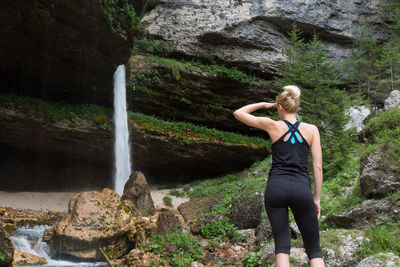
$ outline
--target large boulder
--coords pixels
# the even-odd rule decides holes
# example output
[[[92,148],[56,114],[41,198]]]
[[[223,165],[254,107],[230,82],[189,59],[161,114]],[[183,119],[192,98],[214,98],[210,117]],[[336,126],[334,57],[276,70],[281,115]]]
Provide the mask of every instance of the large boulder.
[[[54,227],[45,232],[44,241],[48,243],[55,252],[62,255],[88,259],[103,259],[103,256],[98,249],[102,248],[111,259],[120,257],[125,254],[132,248],[132,244],[128,240],[128,235],[135,231],[134,222],[130,209],[122,204],[120,196],[111,189],[105,188],[101,192],[95,191],[90,191],[78,193],[70,200],[68,212],[64,218]]]
[[[229,213],[230,222],[240,229],[244,229],[253,228],[260,224],[262,212],[264,208],[264,196],[262,192],[255,192],[249,188],[252,186],[246,186],[241,188],[237,194],[233,199],[231,204],[230,215]]]
[[[155,208],[154,203],[151,197],[150,190],[149,186],[145,177],[143,173],[137,171],[132,173],[129,179],[125,184],[124,191],[122,196],[122,200],[128,200],[132,201],[136,208],[140,211],[143,216],[152,216],[155,212]]]
[[[0,69],[1,90],[18,94],[26,94],[66,102],[93,102],[112,105],[112,84],[113,74],[117,66],[124,63],[129,55],[131,37],[124,36],[112,28],[107,22],[110,18],[105,16],[99,1],[93,0],[86,1],[74,0],[57,0],[53,1],[35,0],[25,2],[6,0],[0,2],[0,24],[8,26],[0,28],[0,59],[2,63]]]
[[[400,164],[396,159],[395,155],[397,155],[400,151],[398,144],[389,142],[375,149],[362,157],[361,166],[362,171],[360,181],[361,190],[362,194],[368,197],[382,197],[390,193],[397,191],[400,187]]]
[[[399,90],[395,90],[391,92],[389,96],[384,102],[384,109],[387,110],[394,108],[400,108],[400,92]]]
[[[257,250],[262,244],[267,244],[273,241],[273,235],[271,226],[269,220],[263,220],[255,229],[255,245]]]
[[[363,229],[373,226],[376,222],[380,221],[384,221],[389,219],[396,220],[400,220],[400,199],[398,196],[397,198],[386,200],[367,200],[362,202],[362,203],[351,209],[338,214],[333,214],[326,218],[326,222],[331,226],[335,227]]]
[[[356,129],[357,133],[361,132],[364,126],[364,120],[369,116],[371,112],[369,108],[363,105],[355,107],[351,107],[345,111],[346,115],[350,117],[350,119],[347,123],[344,128],[345,130],[352,129],[352,128]]]
[[[352,49],[351,43],[359,22],[367,18],[375,18],[377,27],[383,25],[384,19],[377,14],[384,2],[375,0],[365,1],[335,1],[331,0],[315,1],[259,1],[189,0],[164,0],[163,3],[144,16],[142,21],[147,24],[145,30],[149,35],[171,41],[171,49],[175,52],[191,56],[215,57],[219,60],[236,65],[254,72],[270,75],[278,68],[278,61],[283,58],[282,49],[285,42],[286,32],[291,29],[293,23],[297,23],[298,27],[309,36],[316,30],[327,49],[329,56],[338,61],[346,57]],[[380,40],[391,38],[381,27],[380,34],[376,38]]]
[[[12,263],[14,259],[14,249],[11,240],[10,240],[8,235],[6,232],[3,228],[1,224],[0,225],[0,266],[11,266]]]

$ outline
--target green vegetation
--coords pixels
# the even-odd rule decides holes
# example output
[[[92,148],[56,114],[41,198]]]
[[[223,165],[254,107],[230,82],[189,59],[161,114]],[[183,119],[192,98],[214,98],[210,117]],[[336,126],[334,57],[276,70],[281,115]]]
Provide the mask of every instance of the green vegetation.
[[[161,235],[157,235],[152,237],[149,242],[139,245],[139,248],[152,252],[156,254],[159,254],[164,261],[167,261],[173,266],[183,267],[194,261],[202,259],[202,251],[198,238],[190,234],[186,234],[181,232],[174,232],[169,234],[165,237]],[[168,250],[169,247],[176,247],[173,252]]]
[[[22,111],[27,117],[34,119],[44,119],[49,120],[52,122],[56,122],[62,120],[68,120],[71,127],[78,126],[78,118],[91,121],[107,131],[112,129],[111,117],[112,115],[112,110],[101,106],[89,104],[77,104],[55,103],[46,102],[37,98],[23,97],[12,95],[0,95],[0,106],[11,108],[15,108]]]
[[[158,40],[134,39],[133,42],[133,47],[131,53],[132,55],[141,54],[147,55],[150,54],[165,55],[169,52],[171,44],[167,41],[163,40]]]
[[[241,188],[247,186],[248,191],[257,192],[263,192],[266,184],[266,179],[271,163],[271,156],[270,156],[263,161],[254,163],[249,169],[245,170],[246,174],[245,175],[235,174],[228,174],[217,178],[198,181],[191,183],[193,189],[189,193],[189,197],[202,197],[211,196],[215,197],[218,196],[219,202],[210,213],[217,214],[222,214],[230,212],[230,205],[234,196],[238,195]]]
[[[5,261],[6,255],[0,252],[0,261]]]
[[[227,217],[221,220],[210,223],[205,224],[201,226],[201,234],[206,237],[210,239],[210,243],[209,248],[210,251],[214,251],[215,247],[221,242],[225,242],[229,239],[234,242],[239,241],[244,241],[248,238],[242,235],[237,232],[237,227],[229,222]]]
[[[400,222],[397,221],[388,223],[386,222],[377,222],[375,226],[366,230],[365,233],[368,240],[364,240],[364,243],[358,248],[356,253],[361,257],[359,258],[363,258],[382,252],[392,252],[399,256],[400,256]]]
[[[256,267],[261,266],[262,263],[261,258],[262,255],[264,250],[267,246],[266,244],[262,244],[259,249],[255,252],[251,252],[246,255],[243,259],[243,265],[246,267]]]
[[[376,21],[369,19],[360,22],[359,31],[355,34],[354,45],[357,49],[352,52],[346,62],[345,67],[347,67],[348,81],[354,84],[353,90],[359,92],[365,98],[375,106],[382,107],[384,100],[390,92],[398,87],[400,83],[400,3],[396,0],[390,0],[384,7],[380,14],[386,17],[386,30],[391,34],[391,38],[385,42],[378,42],[375,37],[380,35],[375,28]]]
[[[378,143],[384,143],[388,141],[400,141],[400,109],[393,109],[388,111],[384,111],[377,116],[369,120],[364,129],[367,134],[371,136],[373,142]]]
[[[267,149],[269,148],[269,142],[260,138],[246,136],[218,130],[183,122],[172,122],[159,119],[139,113],[129,112],[128,115],[129,119],[145,129],[159,131],[168,132],[187,143],[199,141],[204,142],[213,142],[213,141],[230,143],[235,144],[245,144]]]
[[[171,207],[172,205],[172,201],[171,197],[167,196],[164,196],[163,199],[163,203],[167,206]]]
[[[323,165],[325,176],[329,179],[334,177],[336,172],[342,170],[344,165],[348,159],[348,149],[352,144],[352,140],[349,134],[345,133],[343,129],[347,119],[344,113],[345,108],[350,105],[346,100],[346,95],[343,90],[339,90],[336,86],[341,78],[334,66],[328,59],[322,45],[316,33],[314,33],[312,40],[306,43],[301,37],[302,33],[294,24],[293,28],[289,34],[289,39],[285,48],[286,61],[281,62],[282,68],[276,80],[280,87],[290,84],[298,85],[302,89],[301,106],[301,110],[300,114],[305,122],[310,122],[318,127],[321,134],[321,140],[323,155]]]
[[[172,189],[170,192],[170,196],[171,195],[178,197],[183,197],[185,196],[185,192],[180,191],[176,189]]]
[[[143,31],[144,26],[140,23],[140,17],[137,16],[133,7],[128,0],[98,0],[103,12],[103,14],[108,24],[115,30],[123,35],[127,35],[127,32],[134,30],[139,31]]]

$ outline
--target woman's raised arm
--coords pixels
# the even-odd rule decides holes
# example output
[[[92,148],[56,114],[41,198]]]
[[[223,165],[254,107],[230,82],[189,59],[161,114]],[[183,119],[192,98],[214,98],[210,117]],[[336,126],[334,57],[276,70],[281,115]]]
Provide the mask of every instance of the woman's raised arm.
[[[276,105],[278,104],[274,103],[261,102],[259,103],[250,104],[240,108],[233,113],[236,119],[250,126],[255,127],[259,129],[266,130],[270,127],[269,126],[273,121],[274,120],[264,117],[257,117],[250,114],[256,110],[263,108],[270,108],[278,106]]]

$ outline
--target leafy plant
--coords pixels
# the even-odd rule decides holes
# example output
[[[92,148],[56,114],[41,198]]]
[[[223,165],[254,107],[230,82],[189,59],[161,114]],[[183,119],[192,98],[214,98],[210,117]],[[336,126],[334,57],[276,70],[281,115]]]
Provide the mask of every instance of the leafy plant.
[[[163,199],[163,203],[167,206],[172,206],[172,201],[171,197],[167,196],[164,196]]]
[[[178,197],[183,197],[185,196],[185,192],[182,192],[176,189],[172,189],[171,191],[170,189],[170,195],[172,195]]]

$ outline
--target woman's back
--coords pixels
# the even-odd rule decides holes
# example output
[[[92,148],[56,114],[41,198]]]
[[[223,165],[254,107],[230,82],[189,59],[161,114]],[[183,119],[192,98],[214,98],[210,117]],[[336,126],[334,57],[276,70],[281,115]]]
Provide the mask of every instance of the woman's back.
[[[300,131],[301,122],[297,121],[293,124],[286,120],[284,120],[286,127],[286,131],[281,135],[279,139],[274,141],[271,146],[272,150],[272,166],[269,175],[271,180],[279,177],[279,179],[287,179],[298,182],[301,182],[309,186],[310,184],[310,180],[308,170],[308,162],[309,146],[307,141]]]

